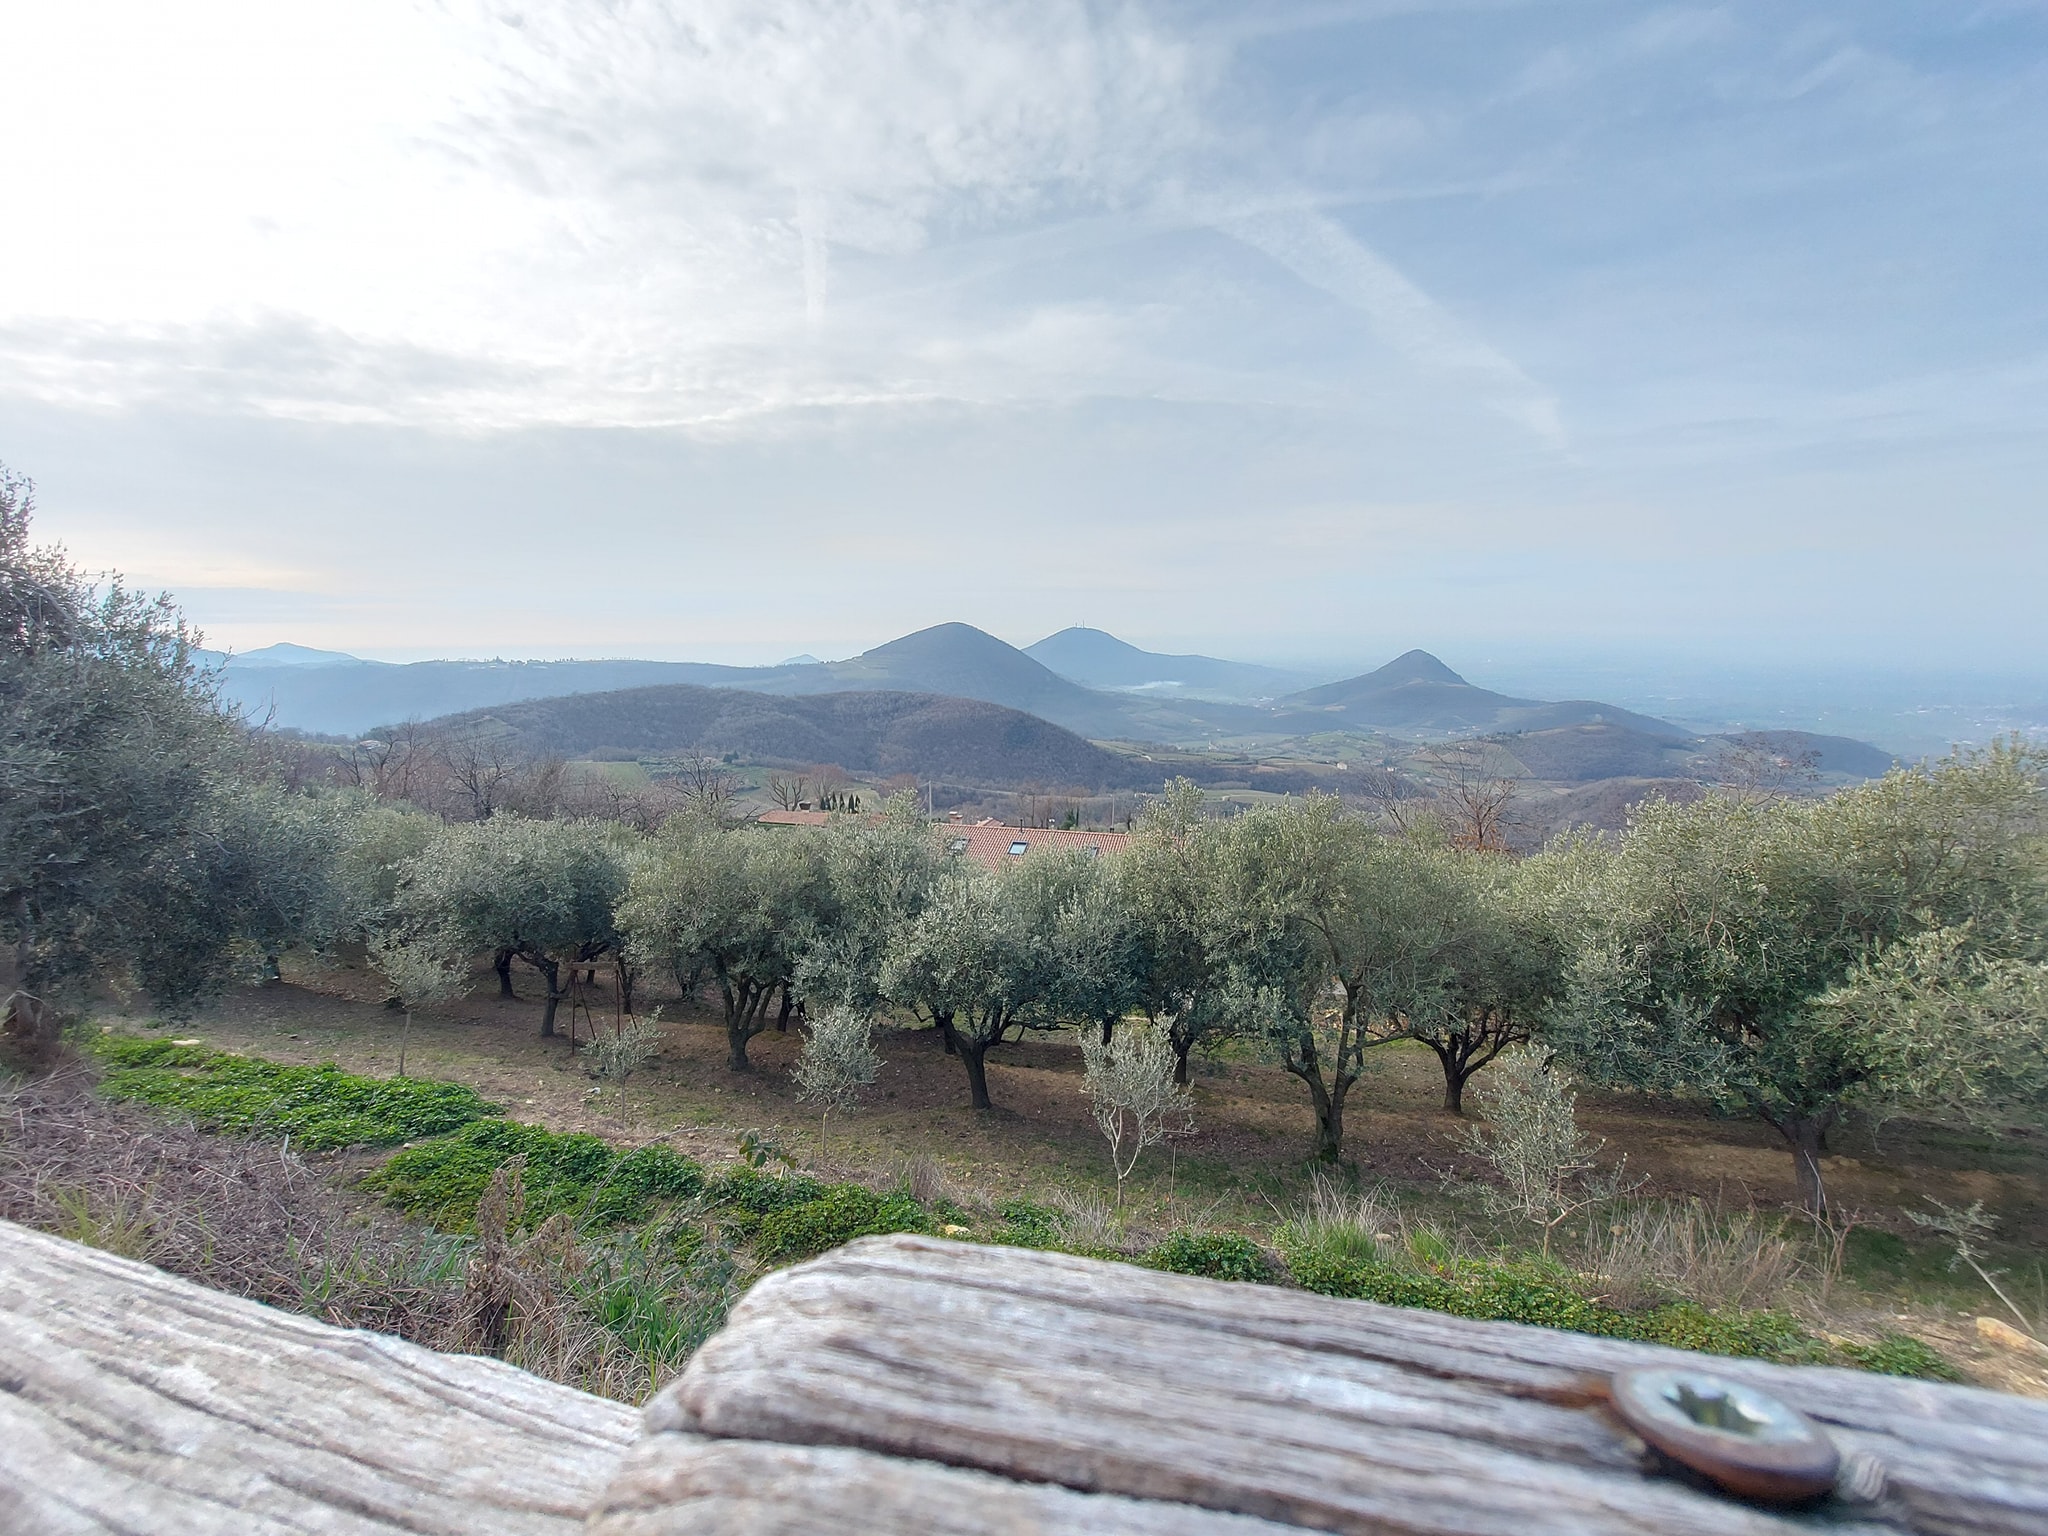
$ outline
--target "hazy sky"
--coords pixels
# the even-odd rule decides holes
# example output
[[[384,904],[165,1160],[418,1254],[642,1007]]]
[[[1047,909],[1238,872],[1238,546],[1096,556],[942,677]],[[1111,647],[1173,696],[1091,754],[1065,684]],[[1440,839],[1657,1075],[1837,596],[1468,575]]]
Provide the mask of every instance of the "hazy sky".
[[[245,649],[284,639],[378,655],[841,656],[925,623],[964,618],[1020,643],[1081,619],[1150,645],[1270,658],[1599,653],[1898,664],[2048,657],[2048,7],[2039,0],[1820,0],[1667,6],[1586,0],[1094,5],[1051,0],[610,0],[606,4],[71,0],[0,7],[0,459],[39,480],[44,535],[179,595],[213,640]]]

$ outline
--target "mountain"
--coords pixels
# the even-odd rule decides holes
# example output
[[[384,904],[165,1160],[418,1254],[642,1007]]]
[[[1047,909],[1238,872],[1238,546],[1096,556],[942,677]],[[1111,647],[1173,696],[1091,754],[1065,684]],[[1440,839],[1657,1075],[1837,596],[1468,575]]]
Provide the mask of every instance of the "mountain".
[[[1598,702],[1578,700],[1549,703],[1512,697],[1473,685],[1428,652],[1412,650],[1370,673],[1292,694],[1278,703],[1279,716],[1294,730],[1389,729],[1408,732],[1539,731],[1583,724],[1610,724],[1655,737],[1684,739],[1687,732],[1666,722]]]
[[[768,668],[648,661],[436,661],[399,665],[354,661],[316,666],[249,665],[231,658],[220,668],[224,693],[247,712],[281,727],[321,733],[358,734],[381,724],[493,708],[523,700],[678,684],[797,696],[852,691],[901,691],[973,699],[1025,711],[1089,738],[1182,741],[1273,729],[1266,713],[1243,706],[1100,692],[1071,683],[1019,649],[964,623],[945,623],[905,636],[848,660],[824,663],[798,661]]]
[[[855,774],[885,776],[908,772],[961,785],[1009,787],[1030,783],[1103,789],[1156,783],[1161,774],[1141,761],[1106,750],[1056,725],[1016,710],[976,700],[904,692],[844,691],[780,697],[737,689],[673,685],[523,701],[429,722],[435,733],[481,733],[503,741],[524,754],[570,757],[623,752],[643,757],[682,752],[733,753],[750,762],[798,765],[833,762]]]
[[[1612,780],[1682,780],[1697,783],[1735,783],[1756,776],[1770,777],[1773,766],[1786,772],[1785,784],[1797,787],[1809,769],[1818,784],[1833,785],[1879,777],[1893,766],[1892,756],[1869,744],[1847,738],[1787,730],[1698,737],[1655,735],[1612,722],[1591,722],[1484,737],[1505,759],[1502,765],[1532,780],[1560,784],[1587,784]],[[1771,761],[1756,762],[1758,752]]]
[[[1062,677],[1088,688],[1156,693],[1170,697],[1244,703],[1260,702],[1292,692],[1312,681],[1311,675],[1196,655],[1172,655],[1145,651],[1101,630],[1074,625],[1024,648],[1024,652]]]
[[[238,667],[260,668],[350,665],[372,665],[346,653],[315,649],[286,642],[235,655],[231,663]]]
[[[277,726],[320,733],[359,734],[378,725],[500,707],[527,700],[679,685],[787,696],[886,691],[970,699],[1023,711],[1088,739],[1185,744],[1343,732],[1386,732],[1414,736],[1539,731],[1605,723],[1655,737],[1680,739],[1687,733],[1656,719],[1588,700],[1548,703],[1512,697],[1474,686],[1427,652],[1412,651],[1369,674],[1293,693],[1272,704],[1237,703],[1211,696],[1284,674],[1204,657],[1166,657],[1143,651],[1100,631],[1070,628],[1033,647],[1094,678],[1145,680],[1086,687],[1032,655],[965,623],[944,623],[898,638],[847,660],[821,663],[800,658],[771,668],[632,660],[529,662],[439,660],[394,666],[296,646],[276,646],[219,663],[222,692],[252,716]]]
[[[1803,765],[1822,775],[1838,775],[1853,779],[1881,777],[1896,764],[1892,755],[1868,743],[1852,738],[1793,730],[1764,730],[1731,734],[1708,740],[1737,748],[1762,749],[1791,765]]]
[[[359,735],[378,725],[409,719],[423,719],[521,700],[676,682],[716,687],[769,670],[649,661],[565,661],[551,662],[443,661],[391,664],[354,660],[321,664],[265,665],[236,657],[223,659],[217,672],[224,697],[251,717],[282,728],[325,734]]]

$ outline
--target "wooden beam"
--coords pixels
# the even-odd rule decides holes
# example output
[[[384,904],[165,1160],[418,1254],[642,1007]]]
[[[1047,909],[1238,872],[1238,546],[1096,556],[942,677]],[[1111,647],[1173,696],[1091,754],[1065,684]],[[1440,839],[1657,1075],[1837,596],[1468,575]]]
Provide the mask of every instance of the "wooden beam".
[[[647,1415],[682,1463],[701,1455],[702,1437],[807,1447],[846,1446],[914,1467],[936,1463],[1012,1480],[1249,1517],[1315,1530],[1366,1533],[1656,1533],[1739,1536],[1812,1529],[1812,1517],[1751,1507],[1673,1474],[1613,1418],[1601,1399],[1607,1376],[1623,1366],[1679,1362],[1739,1377],[1799,1407],[1826,1427],[1876,1498],[1832,1505],[1831,1530],[2037,1535],[2048,1530],[2048,1405],[1988,1392],[1836,1370],[1705,1359],[1679,1351],[1171,1275],[1051,1254],[897,1237],[866,1240],[762,1281]],[[782,1529],[774,1521],[729,1520],[731,1501],[709,1500],[701,1532]],[[915,1528],[944,1533],[978,1528],[933,1523]]]
[[[150,1267],[0,1221],[0,1530],[16,1536],[50,1533],[245,1533],[258,1531],[459,1536],[479,1532],[564,1536],[576,1531],[638,1430],[633,1409],[551,1383],[488,1358],[439,1354],[391,1337],[339,1329],[189,1283]]]

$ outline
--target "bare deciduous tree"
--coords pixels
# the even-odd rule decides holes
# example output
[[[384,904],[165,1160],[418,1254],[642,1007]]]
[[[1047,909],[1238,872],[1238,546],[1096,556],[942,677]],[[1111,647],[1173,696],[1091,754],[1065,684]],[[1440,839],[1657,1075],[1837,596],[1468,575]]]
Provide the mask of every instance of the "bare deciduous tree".
[[[451,790],[472,821],[487,822],[502,804],[521,764],[508,743],[474,734],[443,740],[439,745],[439,753]]]
[[[700,753],[681,760],[669,776],[682,809],[691,814],[713,821],[723,821],[731,818],[741,787],[737,774],[721,759]]]
[[[1508,834],[1516,824],[1513,805],[1520,787],[1516,778],[1495,771],[1491,753],[1484,743],[1461,743],[1432,747],[1423,754],[1436,781],[1433,809],[1455,846],[1493,852],[1509,852]]]
[[[812,798],[812,792],[808,778],[801,774],[783,776],[771,776],[768,785],[770,797],[781,810],[794,811],[809,804]]]

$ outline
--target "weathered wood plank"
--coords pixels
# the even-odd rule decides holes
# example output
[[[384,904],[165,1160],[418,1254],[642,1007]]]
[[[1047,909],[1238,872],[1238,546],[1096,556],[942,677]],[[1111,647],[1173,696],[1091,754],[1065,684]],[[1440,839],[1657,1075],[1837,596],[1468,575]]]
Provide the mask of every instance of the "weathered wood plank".
[[[711,1440],[671,1432],[651,1434],[634,1447],[592,1518],[588,1536],[902,1536],[913,1532],[936,1536],[1285,1536],[1299,1528],[1228,1514],[1070,1490],[1047,1483],[1020,1483],[988,1474],[846,1449]]]
[[[490,1359],[439,1354],[390,1337],[342,1330],[197,1286],[151,1268],[7,1223],[0,1223],[0,1530],[18,1536],[96,1533],[444,1533],[497,1532],[557,1536],[576,1531],[637,1432],[632,1409],[550,1383]]]
[[[651,1429],[787,1444],[845,1446],[1041,1482],[1345,1532],[1666,1532],[1742,1536],[1810,1527],[1813,1518],[1756,1510],[1646,1469],[1640,1448],[1587,1392],[1620,1366],[1694,1359],[1681,1352],[1156,1273],[1058,1256],[901,1237],[868,1240],[763,1281],[648,1414]],[[1890,1482],[1883,1502],[1831,1510],[1830,1529],[1999,1533],[2048,1532],[2048,1406],[1997,1394],[1837,1371],[1714,1361],[1823,1421],[1845,1451],[1876,1459]]]

